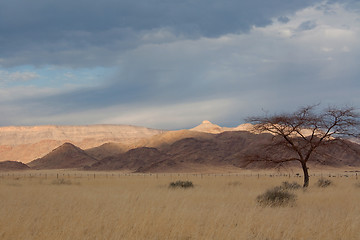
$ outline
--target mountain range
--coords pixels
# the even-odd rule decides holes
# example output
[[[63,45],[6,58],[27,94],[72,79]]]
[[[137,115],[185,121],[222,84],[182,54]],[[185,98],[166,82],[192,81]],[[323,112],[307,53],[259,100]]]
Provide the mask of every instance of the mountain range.
[[[102,170],[118,170],[132,172],[195,172],[234,171],[245,168],[267,168],[272,167],[276,165],[262,162],[249,161],[249,157],[264,153],[263,144],[269,143],[273,136],[269,134],[256,134],[251,132],[252,124],[244,124],[234,128],[224,128],[204,120],[200,125],[188,130],[168,131],[131,126],[119,125],[63,126],[17,127],[10,127],[0,128],[0,154],[2,158],[11,152],[14,159],[5,160],[15,160],[24,165],[18,169],[76,169],[97,171]],[[347,146],[351,145],[351,150],[341,145],[320,148],[311,166],[321,167],[325,166],[342,167],[360,167],[359,159],[360,145],[346,140]],[[32,150],[34,154],[30,156],[26,153]],[[274,153],[281,157],[284,153]],[[287,165],[292,166],[298,163],[294,162]],[[9,170],[7,167],[2,170]]]
[[[45,154],[67,142],[71,143],[83,149],[93,148],[109,142],[122,143],[128,148],[132,148],[134,144],[141,140],[164,132],[163,130],[159,130],[142,127],[123,125],[90,125],[88,126],[20,126],[0,127],[0,161],[19,161],[25,163],[27,163],[37,158],[43,157]]]

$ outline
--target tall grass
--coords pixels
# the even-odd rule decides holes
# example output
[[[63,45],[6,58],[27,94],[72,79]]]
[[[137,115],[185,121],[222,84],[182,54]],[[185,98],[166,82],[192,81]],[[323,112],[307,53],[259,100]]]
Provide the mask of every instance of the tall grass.
[[[357,180],[350,178],[331,179],[336,183],[333,188],[317,188],[315,182],[305,191],[297,191],[297,204],[293,207],[275,208],[258,206],[256,197],[268,189],[280,184],[289,178],[226,176],[187,176],[187,180],[191,181],[197,186],[180,192],[169,189],[169,183],[178,180],[169,176],[134,176],[83,178],[69,179],[73,184],[53,184],[54,178],[33,177],[29,178],[0,178],[0,239],[72,239],[224,239],[359,239],[360,217],[359,218],[360,206],[357,202],[360,198],[360,190],[354,186]]]

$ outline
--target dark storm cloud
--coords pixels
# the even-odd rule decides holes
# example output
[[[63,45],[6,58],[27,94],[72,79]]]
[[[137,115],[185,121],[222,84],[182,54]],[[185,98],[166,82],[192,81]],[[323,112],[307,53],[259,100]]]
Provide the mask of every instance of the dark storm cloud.
[[[271,1],[255,0],[238,1],[234,0],[215,1],[195,0],[172,1],[154,0],[143,0],[139,1],[127,0],[116,1],[112,0],[99,1],[87,0],[66,0],[60,1],[38,0],[29,1],[15,0],[0,1],[0,54],[3,66],[11,66],[25,64],[39,65],[46,64],[73,66],[86,66],[111,65],[119,53],[137,46],[145,41],[140,37],[148,31],[164,28],[170,29],[174,34],[192,38],[196,38],[201,36],[216,37],[223,34],[248,31],[253,25],[264,26],[271,23],[271,18],[289,13],[319,1],[309,0],[300,1],[294,0],[275,0]]]

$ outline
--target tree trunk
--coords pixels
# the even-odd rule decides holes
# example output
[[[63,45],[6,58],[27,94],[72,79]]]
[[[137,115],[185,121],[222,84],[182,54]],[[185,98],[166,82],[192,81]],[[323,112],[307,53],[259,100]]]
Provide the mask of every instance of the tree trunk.
[[[306,163],[307,162],[301,162],[302,167],[304,175],[304,183],[303,187],[306,188],[304,187],[308,187],[309,183],[309,178],[308,169]]]

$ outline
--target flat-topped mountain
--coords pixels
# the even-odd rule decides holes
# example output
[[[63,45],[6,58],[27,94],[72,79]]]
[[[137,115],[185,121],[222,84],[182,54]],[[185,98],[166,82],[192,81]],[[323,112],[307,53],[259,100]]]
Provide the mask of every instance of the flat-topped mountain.
[[[189,130],[193,131],[209,133],[216,134],[228,131],[252,131],[253,129],[253,125],[249,123],[242,124],[238,126],[233,128],[225,127],[221,127],[215,124],[214,124],[207,120],[204,120],[201,124]]]
[[[19,161],[26,163],[43,156],[48,153],[53,149],[67,142],[69,142],[84,149],[100,146],[105,143],[112,142],[120,143],[130,146],[141,140],[164,132],[163,130],[159,130],[142,127],[123,125],[90,125],[86,126],[22,126],[0,127],[0,162],[7,160]]]
[[[106,140],[109,141],[125,141],[133,143],[145,137],[148,137],[162,132],[164,131],[142,127],[126,125],[88,125],[86,126],[20,126],[0,127],[0,145],[16,145],[36,143],[43,140],[70,140],[76,142],[89,141],[93,140],[102,141]]]
[[[183,138],[190,137],[201,137],[205,138],[211,134],[227,131],[244,130],[235,128],[223,128],[208,121],[204,121],[200,125],[190,130],[168,131],[147,128],[143,127],[124,125],[97,125],[75,126],[57,126],[53,125],[43,126],[16,126],[0,127],[0,161],[19,161],[26,163],[38,158],[41,158],[55,148],[67,142],[71,143],[83,149],[96,148],[104,144],[111,143],[113,146],[107,145],[92,151],[97,151],[98,157],[105,157],[113,154],[118,151],[126,151],[136,147],[165,147],[174,142]],[[118,148],[119,144],[122,147]]]
[[[189,130],[195,131],[211,133],[220,133],[224,131],[223,128],[215,124],[214,124],[207,120],[204,120],[201,124]]]

